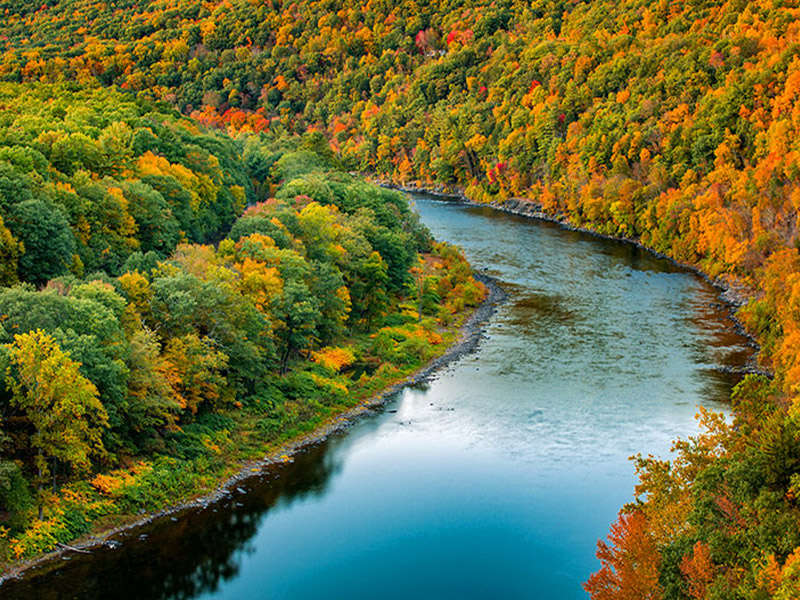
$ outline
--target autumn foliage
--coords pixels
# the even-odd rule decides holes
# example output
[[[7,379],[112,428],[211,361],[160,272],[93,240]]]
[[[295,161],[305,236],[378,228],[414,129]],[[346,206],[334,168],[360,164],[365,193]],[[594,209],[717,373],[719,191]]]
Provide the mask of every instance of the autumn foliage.
[[[602,564],[601,569],[590,577],[584,588],[597,600],[655,600],[661,597],[658,581],[659,577],[659,556],[658,549],[648,530],[645,515],[639,511],[628,514],[621,514],[617,522],[612,525],[608,538],[610,544],[599,541],[597,555]]]
[[[8,227],[0,231],[0,252],[5,251],[0,305],[0,562],[31,556],[77,538],[110,515],[133,515],[177,502],[212,486],[238,461],[263,454],[266,448],[306,431],[413,370],[442,350],[444,337],[484,296],[461,252],[444,245],[435,245],[401,193],[381,189],[341,171],[318,137],[243,135],[236,140],[117,91],[53,85],[0,84],[4,112],[0,127],[0,215]],[[423,274],[423,314],[409,308],[420,299],[410,270],[419,260],[436,266]]]
[[[368,188],[343,172],[362,172],[400,183],[440,184],[464,190],[471,199],[498,202],[521,197],[574,226],[637,241],[739,289],[749,298],[737,314],[761,345],[758,361],[774,378],[748,378],[734,391],[735,423],[703,414],[704,434],[678,443],[673,461],[641,456],[635,462],[640,480],[633,509],[625,509],[600,552],[604,567],[586,586],[597,598],[793,598],[798,588],[800,533],[800,259],[797,216],[800,203],[800,13],[794,2],[645,2],[420,1],[413,4],[359,1],[336,7],[316,0],[253,3],[247,0],[100,4],[87,0],[43,4],[5,3],[0,41],[0,144],[0,283],[35,285],[0,292],[1,341],[42,328],[77,362],[109,411],[105,447],[121,455],[159,446],[167,436],[183,436],[199,456],[227,447],[224,425],[210,432],[197,422],[243,403],[262,413],[259,430],[272,434],[308,410],[310,389],[340,394],[349,370],[389,378],[398,364],[412,365],[433,350],[436,332],[415,322],[455,320],[484,294],[457,250],[432,246],[396,195]],[[32,469],[20,421],[8,420],[0,445],[11,458],[0,472],[0,500],[9,496],[17,468]],[[55,535],[56,521],[40,521],[28,547],[41,548]]]

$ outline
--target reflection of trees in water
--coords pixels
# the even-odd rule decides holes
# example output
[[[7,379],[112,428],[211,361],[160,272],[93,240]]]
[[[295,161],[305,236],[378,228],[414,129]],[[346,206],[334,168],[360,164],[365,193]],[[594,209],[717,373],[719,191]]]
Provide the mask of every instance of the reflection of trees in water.
[[[700,389],[697,393],[698,397],[721,402],[727,402],[734,386],[742,380],[744,374],[733,372],[727,372],[719,367],[699,369],[697,376],[700,380]]]
[[[341,470],[342,462],[331,449],[328,442],[297,454],[294,464],[269,467],[264,476],[242,484],[247,490],[246,494],[239,493],[234,486],[232,495],[225,501],[203,510],[192,510],[178,515],[178,521],[172,522],[169,517],[130,532],[117,550],[101,549],[90,555],[73,556],[70,562],[53,564],[38,574],[32,572],[22,581],[9,583],[0,587],[0,596],[4,600],[30,599],[49,600],[113,598],[117,599],[184,600],[217,590],[222,582],[238,576],[242,556],[256,550],[248,542],[253,538],[268,510],[278,504],[282,507],[290,506],[294,500],[323,494],[333,475]]]

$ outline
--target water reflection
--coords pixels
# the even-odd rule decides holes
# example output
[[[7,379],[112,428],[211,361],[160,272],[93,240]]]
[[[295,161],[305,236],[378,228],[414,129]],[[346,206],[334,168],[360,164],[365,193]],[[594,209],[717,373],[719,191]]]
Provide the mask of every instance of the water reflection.
[[[32,572],[21,581],[12,581],[0,587],[2,600],[19,600],[35,598],[42,600],[103,599],[188,599],[219,590],[222,582],[238,577],[243,556],[255,552],[251,542],[267,513],[273,507],[288,509],[297,499],[318,497],[324,493],[329,481],[341,468],[341,457],[328,451],[331,442],[326,442],[300,452],[292,463],[272,466],[235,488],[229,499],[203,509],[191,509],[170,517],[165,517],[118,538],[123,544],[116,549],[102,548],[94,551],[92,556],[77,555]]]
[[[583,318],[578,312],[569,308],[569,304],[563,297],[556,294],[539,293],[531,294],[517,294],[513,296],[511,313],[512,317],[509,321],[510,325],[517,327],[548,327],[556,325],[565,326],[574,325]]]

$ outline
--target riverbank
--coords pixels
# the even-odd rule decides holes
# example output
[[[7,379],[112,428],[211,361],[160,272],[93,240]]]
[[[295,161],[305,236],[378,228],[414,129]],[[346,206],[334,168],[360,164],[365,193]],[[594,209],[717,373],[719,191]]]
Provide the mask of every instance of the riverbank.
[[[571,231],[581,232],[599,238],[631,244],[679,267],[692,272],[717,290],[732,323],[735,333],[745,338],[752,349],[753,353],[747,364],[741,367],[720,366],[719,371],[739,375],[755,374],[773,377],[772,371],[763,368],[757,363],[760,346],[754,335],[745,328],[735,313],[755,295],[755,291],[731,278],[711,278],[697,266],[679,261],[665,254],[648,247],[636,238],[603,234],[589,228],[576,226],[568,221],[564,214],[553,214],[545,211],[540,203],[524,198],[510,198],[502,202],[481,203],[468,198],[463,188],[455,186],[445,186],[441,184],[430,187],[411,184],[403,185],[376,179],[371,179],[375,184],[407,193],[423,194],[476,207],[489,207],[502,212],[553,223]]]
[[[21,578],[29,571],[50,565],[65,555],[73,553],[88,553],[101,546],[117,547],[121,543],[113,538],[120,534],[148,524],[156,520],[195,508],[206,508],[231,497],[237,487],[246,480],[258,476],[263,469],[271,465],[292,460],[296,453],[310,446],[323,442],[331,435],[346,430],[362,417],[380,408],[396,393],[406,387],[421,384],[442,368],[475,350],[483,337],[485,324],[508,296],[496,280],[476,272],[473,277],[487,287],[487,295],[478,307],[472,310],[458,330],[456,339],[439,355],[417,370],[355,406],[337,414],[315,429],[280,445],[260,459],[243,463],[236,473],[223,481],[213,491],[193,499],[142,516],[113,528],[80,539],[69,545],[61,544],[58,549],[38,557],[15,564],[0,574],[0,589],[5,581]]]

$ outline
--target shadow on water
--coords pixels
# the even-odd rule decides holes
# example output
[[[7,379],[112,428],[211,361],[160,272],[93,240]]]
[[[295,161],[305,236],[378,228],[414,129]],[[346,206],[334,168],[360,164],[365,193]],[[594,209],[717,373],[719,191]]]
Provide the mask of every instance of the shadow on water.
[[[535,220],[535,225],[539,233],[543,234],[568,246],[574,246],[582,244],[591,244],[591,252],[597,255],[622,261],[633,270],[667,274],[683,274],[689,272],[686,268],[680,266],[667,259],[661,258],[650,251],[625,241],[599,236],[589,232],[566,229],[560,224],[543,220]],[[503,227],[510,224],[530,227],[533,220],[529,217],[503,212],[491,207],[465,205],[463,209],[464,213],[484,217],[498,223]]]
[[[744,375],[740,373],[725,372],[716,366],[699,370],[698,375],[701,381],[701,385],[700,392],[703,397],[725,397],[729,394],[731,389],[743,379]]]
[[[328,451],[336,438],[297,453],[293,463],[274,465],[234,487],[229,498],[201,509],[189,509],[171,517],[162,517],[145,526],[122,534],[117,538],[122,544],[115,549],[104,547],[93,550],[91,555],[71,554],[68,561],[56,562],[40,570],[32,570],[21,580],[8,582],[0,587],[0,597],[4,600],[98,600],[103,599],[146,600],[187,599],[218,590],[222,582],[238,577],[242,557],[254,551],[247,543],[255,536],[268,512],[277,507],[285,508],[297,501],[322,495],[342,465],[333,460],[337,453]]]
[[[530,327],[533,321],[538,321],[537,328],[543,320],[548,323],[564,325],[574,324],[582,319],[581,315],[576,311],[569,308],[570,304],[564,301],[563,297],[556,294],[538,293],[519,293],[515,293],[510,307],[508,324],[518,327]]]

